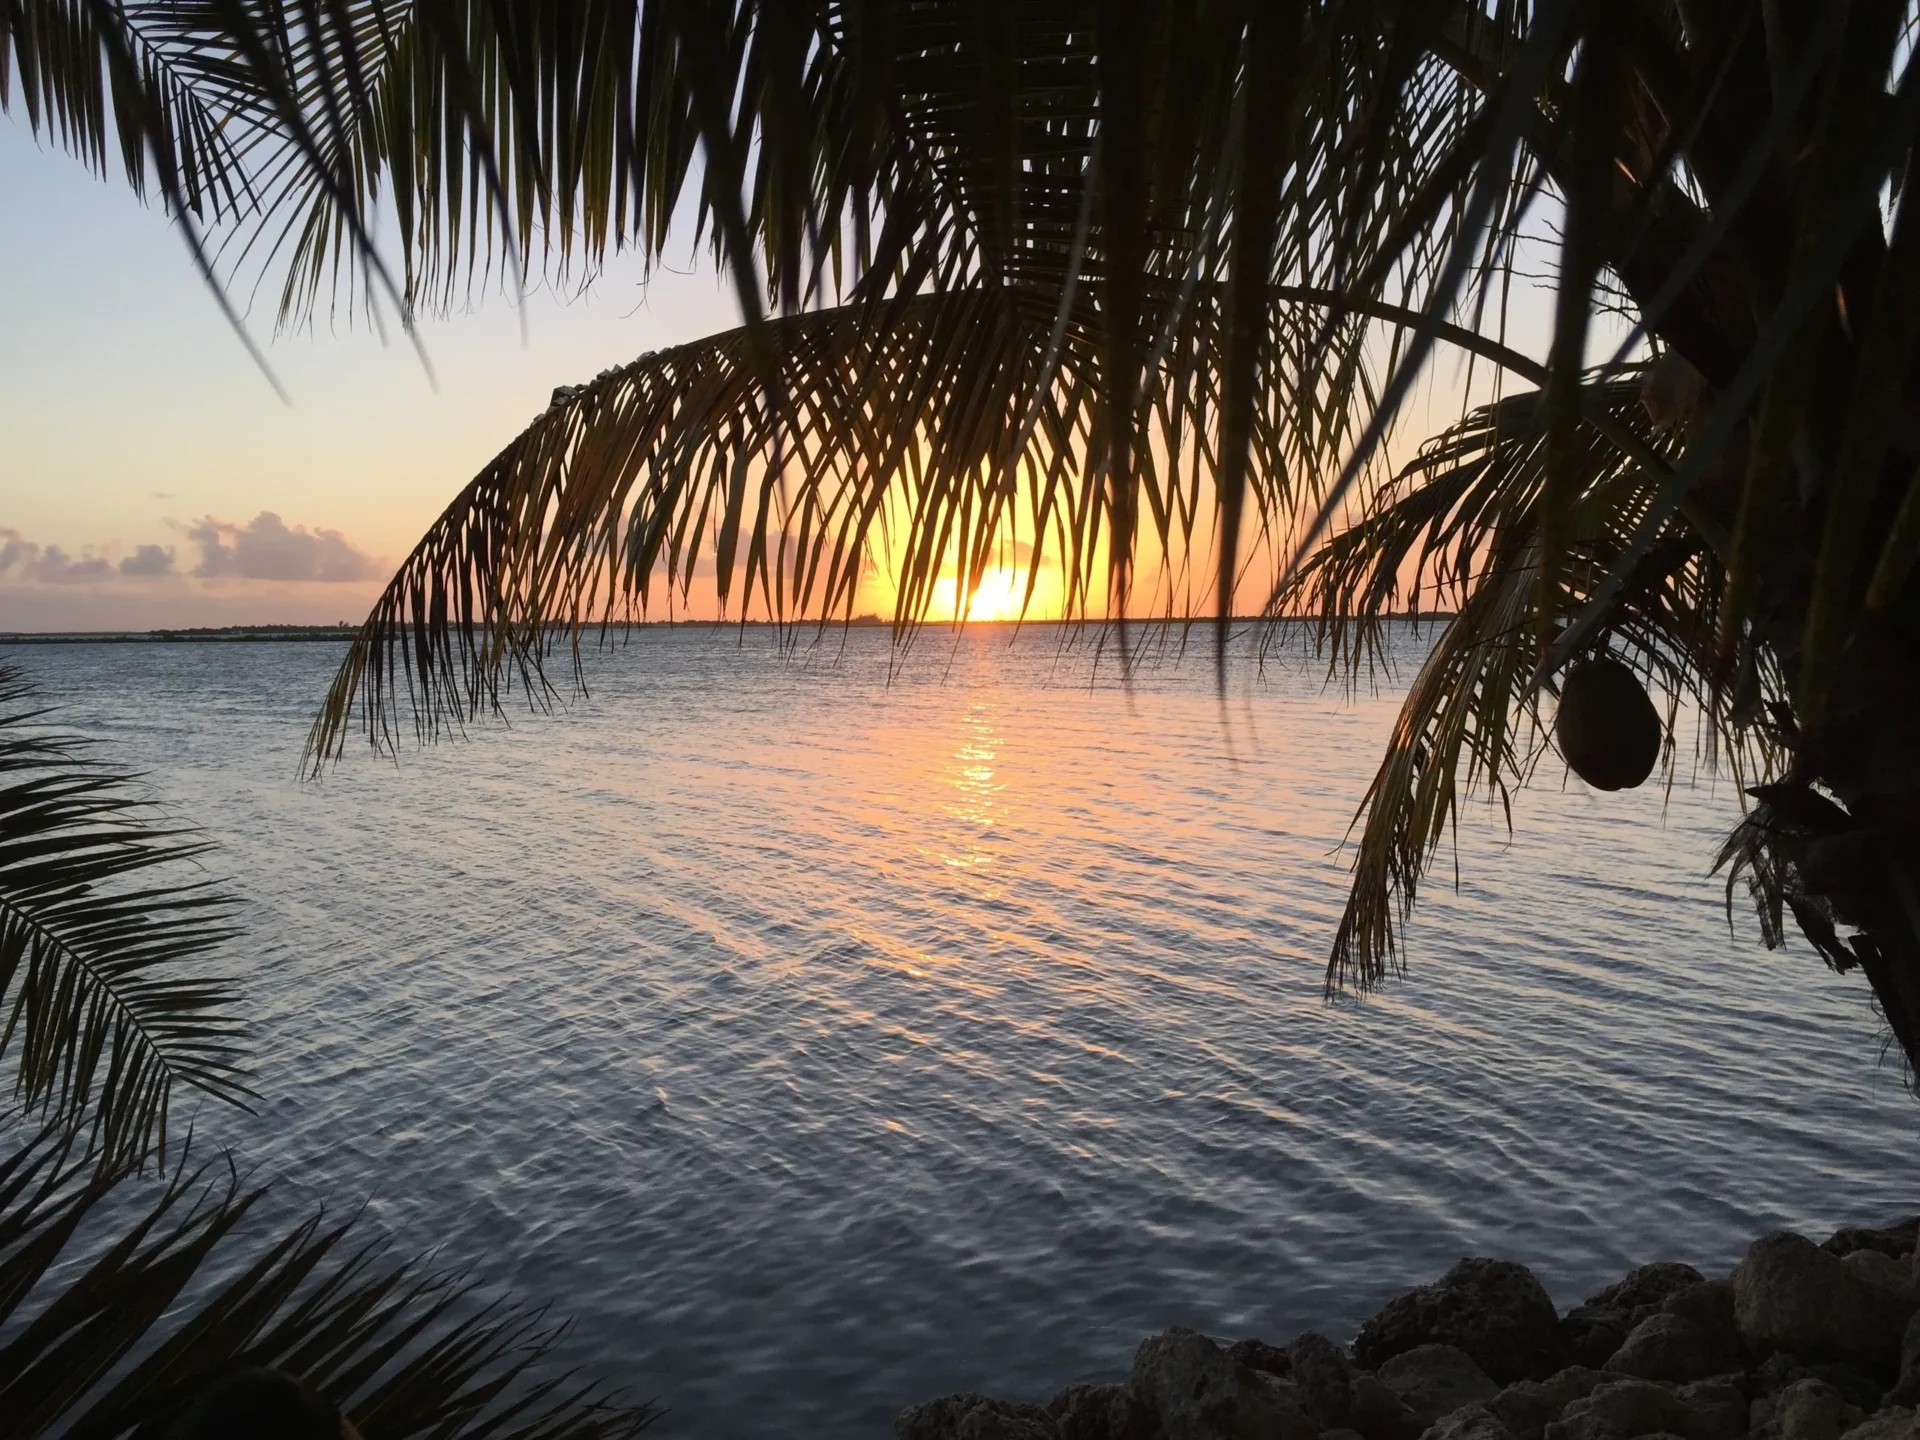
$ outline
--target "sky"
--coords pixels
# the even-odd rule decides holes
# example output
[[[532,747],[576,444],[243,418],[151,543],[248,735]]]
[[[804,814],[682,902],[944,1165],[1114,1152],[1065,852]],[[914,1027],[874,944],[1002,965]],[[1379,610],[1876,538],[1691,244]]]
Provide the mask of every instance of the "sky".
[[[227,324],[172,224],[114,179],[100,180],[67,155],[37,142],[20,117],[0,115],[0,194],[8,197],[0,247],[0,631],[139,630],[203,625],[359,622],[402,557],[464,484],[548,402],[553,390],[650,351],[739,323],[730,285],[690,252],[649,279],[636,260],[616,261],[584,295],[484,293],[465,312],[420,326],[431,373],[402,337],[383,338],[362,319],[275,337],[271,294],[254,302],[246,322],[288,397],[282,401]],[[1459,412],[1458,363],[1441,360],[1406,419],[1407,445]],[[1544,352],[1545,295],[1522,300],[1517,343],[1536,354]],[[1017,609],[1020,588],[1011,573],[990,576],[994,609]],[[889,608],[877,592],[859,608]]]
[[[525,340],[514,297],[491,293],[471,312],[421,326],[432,378],[403,339],[387,344],[364,323],[273,339],[271,297],[258,301],[249,324],[292,403],[279,399],[227,325],[171,224],[116,180],[101,181],[64,153],[38,145],[20,118],[0,115],[0,336],[0,631],[131,629],[246,623],[326,623],[363,616],[387,575],[464,483],[547,404],[554,386],[579,382],[643,352],[737,324],[737,305],[712,272],[658,273],[649,283],[636,263],[617,264],[581,299],[539,291],[525,298]]]

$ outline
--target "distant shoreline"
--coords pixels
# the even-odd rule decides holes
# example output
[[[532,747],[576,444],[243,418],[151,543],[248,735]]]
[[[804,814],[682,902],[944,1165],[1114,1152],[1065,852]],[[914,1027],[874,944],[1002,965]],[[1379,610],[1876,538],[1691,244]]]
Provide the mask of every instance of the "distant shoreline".
[[[357,626],[258,625],[254,626],[190,627],[144,631],[28,632],[0,632],[0,645],[349,642],[360,632]],[[742,628],[742,621],[683,619],[621,622],[608,628],[619,630],[653,628]],[[970,626],[1004,628],[1018,626],[1029,629],[1077,624],[1095,626],[1105,622],[977,620],[965,622]],[[890,628],[891,621],[863,615],[850,621],[830,620],[827,628]],[[1189,621],[1139,620],[1130,623],[1143,629],[1190,625],[1197,629],[1212,626],[1211,617]],[[1451,612],[1421,612],[1418,616],[1402,612],[1381,617],[1389,621],[1441,622],[1453,618]],[[1296,616],[1272,622],[1257,616],[1235,616],[1230,623],[1237,626],[1277,623],[1294,624],[1314,622],[1318,616]],[[748,628],[773,628],[777,622],[754,619],[743,623]],[[926,629],[950,629],[950,621],[929,621]],[[817,621],[786,622],[813,626]]]
[[[358,633],[357,627],[268,625],[259,626],[133,631],[69,632],[0,632],[0,645],[97,644],[231,643],[349,641]]]

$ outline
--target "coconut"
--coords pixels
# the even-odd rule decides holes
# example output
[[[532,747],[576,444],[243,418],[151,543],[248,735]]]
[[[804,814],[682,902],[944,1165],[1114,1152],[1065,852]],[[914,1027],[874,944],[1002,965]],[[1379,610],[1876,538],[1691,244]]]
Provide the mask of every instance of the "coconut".
[[[1649,777],[1659,756],[1663,732],[1657,711],[1635,673],[1616,659],[1601,657],[1579,663],[1565,677],[1554,726],[1562,754],[1573,771],[1594,788],[1609,791],[1637,787]]]

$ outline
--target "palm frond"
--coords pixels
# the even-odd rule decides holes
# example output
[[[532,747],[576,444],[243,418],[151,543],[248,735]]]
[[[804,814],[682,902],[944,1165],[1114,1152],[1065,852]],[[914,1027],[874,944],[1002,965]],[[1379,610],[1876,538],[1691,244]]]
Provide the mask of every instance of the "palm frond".
[[[1548,747],[1535,684],[1542,638],[1579,609],[1639,526],[1661,479],[1588,424],[1555,446],[1543,417],[1544,393],[1528,390],[1476,411],[1428,444],[1359,521],[1320,549],[1282,594],[1279,605],[1312,613],[1335,664],[1357,669],[1374,655],[1387,617],[1427,609],[1452,610],[1411,685],[1382,763],[1363,801],[1352,894],[1329,960],[1329,984],[1375,985],[1397,971],[1400,957],[1395,927],[1411,910],[1421,878],[1451,831],[1464,799],[1483,792],[1511,818],[1511,797],[1529,778]],[[1767,733],[1752,726],[1758,700],[1737,717],[1714,705],[1707,678],[1724,578],[1711,551],[1684,525],[1674,524],[1642,565],[1593,647],[1627,661],[1669,698],[1667,766],[1673,765],[1672,730],[1682,698],[1701,708],[1707,744],[1739,773],[1762,772],[1777,761]],[[1586,406],[1657,454],[1676,443],[1653,434],[1640,402],[1640,377],[1590,383]],[[1568,459],[1563,562],[1547,591],[1542,585],[1542,517],[1552,465]],[[1768,693],[1779,698],[1778,676],[1767,676]]]
[[[1185,577],[1211,544],[1215,579],[1152,597],[1156,609],[1229,608],[1248,546],[1302,559],[1380,479],[1379,456],[1443,324],[1499,347],[1523,249],[1544,239],[1560,270],[1540,457],[1485,472],[1540,481],[1461,595],[1486,632],[1449,650],[1425,692],[1480,694],[1490,751],[1518,694],[1478,646],[1504,643],[1513,574],[1534,575],[1535,686],[1579,654],[1620,646],[1704,707],[1716,737],[1738,735],[1760,692],[1791,709],[1770,733],[1889,846],[1877,936],[1920,973],[1920,923],[1892,902],[1920,886],[1899,710],[1920,688],[1912,647],[1920,534],[1912,257],[1904,194],[1920,121],[1912,0],[1757,7],[1745,0],[1099,3],[1076,0],[598,0],[557,10],[519,0],[347,0],[321,8],[248,0],[184,50],[234,63],[189,89],[262,119],[236,164],[259,201],[228,233],[234,263],[284,264],[283,317],[383,282],[368,220],[390,202],[406,273],[391,289],[405,311],[524,268],[583,278],[623,246],[657,260],[679,214],[734,278],[747,328],[616,371],[548,409],[444,515],[368,622],[314,734],[314,754],[336,753],[352,707],[384,739],[397,689],[414,686],[423,734],[493,703],[506,676],[540,687],[545,644],[619,612],[686,578],[689,545],[708,545],[729,600],[781,618],[834,613],[898,502],[909,530],[896,634],[910,639],[940,566],[976,576],[998,527],[1017,514],[1061,559],[1077,614],[1125,613],[1136,561],[1157,555]],[[1695,420],[1656,445],[1636,418],[1596,416],[1585,342],[1594,308],[1618,302],[1634,322],[1604,380],[1647,344],[1677,357],[1701,385]],[[36,40],[38,114],[70,95],[83,150],[106,103],[54,41]],[[152,3],[72,9],[125,77]],[[150,155],[192,149],[201,128],[142,122]],[[6,43],[70,32],[11,0]],[[1327,578],[1388,527],[1367,523],[1315,563]],[[1332,606],[1326,634],[1356,643],[1367,621]],[[1270,300],[1291,288],[1333,300],[1276,312]],[[1716,639],[1695,644],[1694,620],[1711,611]]]
[[[561,1328],[521,1305],[482,1302],[458,1273],[391,1260],[383,1243],[351,1240],[351,1223],[329,1223],[317,1214],[269,1244],[250,1239],[243,1225],[264,1191],[183,1159],[170,1175],[149,1183],[102,1169],[65,1126],[40,1127],[15,1110],[0,1125],[16,1148],[0,1164],[0,1408],[12,1433],[111,1438],[142,1424],[162,1424],[212,1380],[238,1365],[268,1365],[300,1377],[343,1409],[372,1440],[446,1434],[592,1440],[636,1434],[654,1418],[650,1407],[625,1405],[566,1374],[545,1373]],[[124,1228],[104,1244],[87,1239],[102,1226]],[[209,1287],[202,1278],[211,1269],[227,1276]]]
[[[234,985],[208,969],[209,955],[232,935],[232,902],[205,880],[181,878],[181,868],[208,848],[192,831],[160,821],[128,775],[97,761],[81,738],[47,731],[17,670],[0,665],[0,1015],[0,1056],[14,1068],[16,1100],[35,1113],[74,1125],[87,1116],[95,1143],[108,1165],[122,1165],[165,1143],[168,1108],[179,1086],[242,1105],[250,1095]]]

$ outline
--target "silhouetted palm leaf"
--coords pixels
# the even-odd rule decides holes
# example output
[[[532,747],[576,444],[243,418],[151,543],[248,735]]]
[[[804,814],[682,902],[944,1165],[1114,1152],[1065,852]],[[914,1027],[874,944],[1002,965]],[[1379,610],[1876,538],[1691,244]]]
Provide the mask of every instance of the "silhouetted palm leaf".
[[[206,967],[211,953],[231,936],[231,902],[204,881],[150,875],[203,853],[207,845],[190,831],[158,821],[127,775],[94,760],[85,741],[43,728],[16,669],[0,665],[0,1015],[0,1054],[15,1070],[16,1097],[31,1111],[68,1124],[87,1116],[104,1163],[118,1168],[164,1145],[166,1112],[178,1084],[236,1103],[249,1096],[234,986]]]
[[[348,1244],[349,1224],[326,1225],[318,1215],[264,1247],[246,1240],[239,1228],[263,1192],[184,1164],[156,1183],[104,1171],[61,1126],[36,1130],[15,1112],[0,1121],[0,1133],[17,1146],[0,1164],[0,1407],[10,1434],[110,1437],[166,1416],[235,1364],[271,1365],[298,1375],[349,1413],[368,1440],[421,1435],[517,1436],[580,1440],[632,1435],[647,1425],[651,1409],[614,1404],[599,1388],[537,1371],[562,1331],[523,1306],[480,1303],[457,1274],[390,1261],[380,1243]],[[87,1221],[127,1227],[108,1243],[85,1243]],[[228,1275],[209,1289],[201,1276],[211,1264]],[[184,1308],[178,1302],[197,1281],[205,1292]],[[255,1251],[242,1266],[235,1251]]]
[[[1510,815],[1511,793],[1527,781],[1548,746],[1538,712],[1536,680],[1543,627],[1577,611],[1614,567],[1652,503],[1663,475],[1628,459],[1592,426],[1576,449],[1554,451],[1539,415],[1544,395],[1529,391],[1476,411],[1427,445],[1392,484],[1379,490],[1367,515],[1316,553],[1281,595],[1282,607],[1317,615],[1322,640],[1339,662],[1356,669],[1374,654],[1388,616],[1451,610],[1408,692],[1387,753],[1365,797],[1352,895],[1335,942],[1328,983],[1376,984],[1399,963],[1393,922],[1411,909],[1420,877],[1453,829],[1462,800],[1481,790]],[[1738,774],[1766,774],[1779,762],[1773,735],[1749,723],[1763,700],[1782,696],[1777,674],[1755,675],[1741,715],[1715,705],[1708,683],[1725,581],[1712,553],[1682,521],[1671,521],[1632,575],[1632,586],[1600,639],[1601,648],[1632,665],[1674,704],[1683,696],[1698,706],[1705,746]],[[1658,458],[1676,445],[1648,431],[1636,377],[1589,386],[1586,403]],[[1543,592],[1541,518],[1554,453],[1563,465],[1563,562]]]
[[[1920,1046],[1920,745],[1910,717],[1920,702],[1920,433],[1913,348],[1919,249],[1904,193],[1920,114],[1913,0],[1361,0],[801,0],[590,0],[578,5],[360,0],[297,9],[266,1],[221,12],[277,148],[239,242],[286,245],[285,313],[368,290],[367,216],[392,196],[410,299],[436,303],[519,264],[582,277],[622,245],[657,259],[675,214],[690,214],[737,282],[746,330],[640,362],[548,411],[441,520],[362,634],[315,734],[316,753],[335,750],[362,678],[366,730],[383,740],[409,664],[426,729],[490,702],[516,666],[536,688],[545,638],[579,633],[593,585],[644,602],[648,559],[673,583],[675,556],[706,542],[776,616],[841,607],[891,491],[912,502],[895,633],[910,637],[943,566],[970,580],[995,518],[1018,505],[1061,561],[1082,614],[1121,607],[1142,564],[1189,576],[1211,543],[1214,584],[1176,585],[1137,609],[1226,611],[1255,551],[1276,567],[1276,604],[1302,596],[1293,565],[1357,514],[1373,517],[1343,553],[1395,532],[1367,499],[1381,450],[1446,321],[1498,349],[1525,228],[1551,248],[1559,292],[1529,438],[1489,473],[1532,474],[1500,567],[1469,571],[1464,616],[1424,682],[1422,722],[1464,737],[1459,706],[1479,707],[1485,737],[1433,753],[1443,768],[1487,745],[1504,766],[1506,723],[1563,664],[1636,635],[1645,667],[1702,703],[1723,739],[1762,719],[1790,787],[1833,797],[1873,858],[1872,883],[1835,908],[1894,960],[1868,974],[1910,1058]],[[1648,342],[1698,381],[1688,418],[1655,453],[1622,412],[1596,414],[1586,358],[1590,314],[1610,294],[1635,324],[1602,381]],[[1374,618],[1334,583],[1319,611],[1344,644]],[[1530,665],[1485,650],[1516,616],[1534,631]],[[1388,931],[1356,914],[1349,930],[1378,956]],[[1431,779],[1429,818],[1450,804],[1451,769]],[[1597,436],[1623,479],[1598,483]],[[921,462],[953,430],[952,461]],[[884,332],[901,315],[918,353]]]
[[[0,1112],[0,1412],[7,1434],[110,1437],[168,1413],[235,1364],[271,1364],[298,1375],[355,1415],[367,1437],[451,1434],[588,1439],[637,1433],[653,1412],[610,1402],[599,1388],[536,1372],[561,1332],[525,1306],[481,1303],[457,1274],[388,1261],[382,1244],[346,1244],[349,1228],[313,1218],[264,1248],[238,1230],[263,1192],[189,1165],[185,1145],[168,1173],[162,1149],[176,1082],[230,1103],[249,1096],[233,987],[203,973],[207,955],[231,936],[228,900],[170,870],[208,848],[190,832],[158,821],[124,774],[91,759],[82,740],[48,731],[17,671],[0,666],[0,996],[9,1019],[0,1051],[19,1065],[15,1102]],[[185,1306],[182,1301],[210,1267],[226,1276]]]

